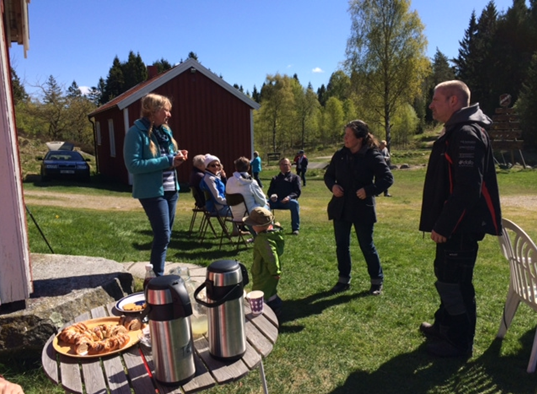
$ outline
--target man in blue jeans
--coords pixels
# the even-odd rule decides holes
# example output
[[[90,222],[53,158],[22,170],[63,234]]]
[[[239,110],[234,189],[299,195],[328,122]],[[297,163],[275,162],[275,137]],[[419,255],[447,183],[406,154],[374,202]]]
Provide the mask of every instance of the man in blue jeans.
[[[298,235],[300,227],[299,206],[298,199],[301,193],[301,185],[299,177],[291,172],[291,161],[287,158],[282,158],[279,163],[281,173],[272,178],[267,194],[269,197],[269,204],[271,209],[287,209],[291,211],[292,231],[292,235]]]

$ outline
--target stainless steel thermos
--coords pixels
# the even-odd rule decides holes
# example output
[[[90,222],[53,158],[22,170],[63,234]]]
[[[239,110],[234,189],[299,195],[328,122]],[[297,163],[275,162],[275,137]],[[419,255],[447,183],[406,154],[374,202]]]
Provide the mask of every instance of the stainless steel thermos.
[[[246,267],[242,264],[233,260],[220,260],[212,263],[207,267],[206,281],[195,290],[194,297],[197,302],[207,307],[208,319],[208,332],[209,352],[214,358],[225,361],[232,361],[240,359],[246,351],[246,341],[244,307],[244,287],[248,282],[248,275]],[[203,288],[206,288],[206,301],[199,299],[198,295]]]
[[[165,384],[183,384],[190,380],[196,373],[193,355],[193,344],[190,317],[193,313],[190,298],[182,278],[176,275],[166,275],[152,279],[148,284],[145,290],[145,294],[148,312],[152,349],[155,366],[155,378]]]

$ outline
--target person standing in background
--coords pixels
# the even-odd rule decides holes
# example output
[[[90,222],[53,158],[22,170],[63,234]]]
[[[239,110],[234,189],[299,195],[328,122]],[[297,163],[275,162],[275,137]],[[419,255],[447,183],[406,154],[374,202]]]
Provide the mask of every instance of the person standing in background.
[[[306,186],[306,180],[305,175],[307,171],[308,164],[308,160],[305,154],[304,150],[300,150],[294,160],[296,167],[297,175],[301,178],[302,182],[302,186]]]
[[[179,151],[177,143],[173,137],[171,129],[167,126],[167,122],[171,115],[171,101],[166,97],[152,93],[143,97],[141,101],[141,116],[127,132],[124,143],[124,161],[127,169],[132,175],[133,182],[132,195],[139,200],[149,220],[153,233],[153,240],[150,261],[157,276],[162,276],[164,272],[167,249],[170,240],[178,197],[179,185],[176,172],[176,168],[188,159],[188,150]]]
[[[260,188],[262,188],[263,187],[261,181],[259,177],[260,172],[262,171],[261,158],[259,157],[259,153],[256,151],[254,151],[253,156],[254,156],[250,163],[253,178],[256,180]]]
[[[351,280],[350,232],[353,225],[355,230],[362,253],[366,262],[370,279],[370,286],[369,293],[376,296],[381,294],[383,287],[384,275],[379,256],[373,240],[374,225],[377,220],[375,208],[375,197],[393,184],[393,176],[378,148],[378,143],[370,132],[367,124],[359,119],[346,124],[344,138],[344,147],[335,153],[331,160],[324,177],[325,184],[333,195],[328,205],[328,218],[333,221],[339,276],[338,281],[330,291],[335,294],[349,289]]]
[[[419,230],[431,233],[430,238],[436,243],[436,253],[434,261],[435,285],[441,302],[434,316],[434,323],[422,322],[419,329],[429,341],[425,350],[432,355],[439,357],[468,357],[472,355],[476,324],[476,306],[473,273],[478,251],[478,243],[487,233],[498,236],[502,234],[500,200],[491,142],[485,128],[492,124],[491,119],[482,112],[478,104],[470,105],[470,91],[467,85],[461,81],[454,80],[440,83],[435,88],[433,98],[429,107],[435,120],[444,124],[441,134],[433,145],[428,164],[423,191],[423,198]]]
[[[390,153],[387,147],[387,144],[385,140],[382,140],[379,145],[379,149],[385,160],[389,168],[391,168],[391,158]],[[384,196],[387,197],[391,197],[391,193],[390,195],[387,188],[384,192]]]

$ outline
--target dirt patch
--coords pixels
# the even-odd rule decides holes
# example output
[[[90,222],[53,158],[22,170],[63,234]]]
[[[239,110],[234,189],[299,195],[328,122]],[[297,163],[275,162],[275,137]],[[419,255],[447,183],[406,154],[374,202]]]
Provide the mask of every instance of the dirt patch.
[[[115,210],[119,211],[140,210],[142,209],[139,201],[131,197],[94,196],[89,195],[62,193],[58,193],[32,190],[24,192],[25,202],[29,204],[35,205],[56,206],[74,208],[80,208],[100,210]]]
[[[116,210],[120,211],[137,210],[143,210],[138,200],[130,197],[95,196],[81,195],[83,194],[58,193],[32,190],[24,192],[26,203],[34,205],[57,206],[75,208],[80,208],[100,210]],[[519,196],[511,196],[501,197],[501,206],[507,208],[521,208],[533,211],[537,211],[537,195],[521,195]]]
[[[537,211],[537,195],[522,195],[518,196],[513,196],[501,197],[501,203],[502,207],[511,207],[522,208],[533,211]]]

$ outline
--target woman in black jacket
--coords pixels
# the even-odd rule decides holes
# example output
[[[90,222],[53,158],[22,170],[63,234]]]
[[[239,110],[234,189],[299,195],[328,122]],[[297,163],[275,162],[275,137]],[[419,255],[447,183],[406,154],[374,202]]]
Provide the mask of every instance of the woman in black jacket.
[[[393,176],[378,148],[378,142],[370,132],[366,123],[360,120],[354,120],[345,126],[344,147],[335,153],[325,174],[324,179],[326,185],[334,194],[328,205],[328,216],[334,223],[334,231],[336,243],[339,275],[339,280],[331,290],[335,294],[349,289],[351,277],[350,232],[353,225],[359,242],[360,247],[366,261],[371,282],[370,294],[379,295],[382,290],[384,276],[380,261],[373,239],[374,224],[376,220],[375,203],[375,196],[381,194],[393,184]]]

